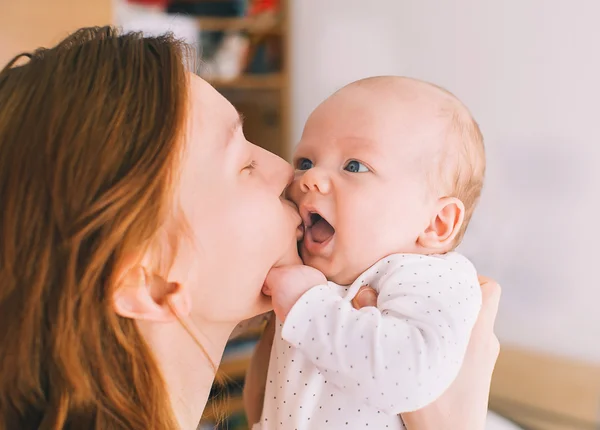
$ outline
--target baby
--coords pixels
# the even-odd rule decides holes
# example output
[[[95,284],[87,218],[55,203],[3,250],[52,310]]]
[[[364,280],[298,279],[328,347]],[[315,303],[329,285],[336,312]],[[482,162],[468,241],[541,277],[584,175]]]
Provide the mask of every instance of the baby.
[[[271,294],[278,321],[269,366],[262,417],[255,429],[400,429],[404,427],[399,414],[422,408],[441,395],[458,374],[481,303],[477,272],[469,261],[452,250],[460,243],[481,191],[486,163],[482,135],[466,107],[451,94],[431,84],[400,77],[375,77],[352,83],[323,102],[310,116],[294,157],[296,175],[288,195],[296,203],[304,222],[304,237],[299,247],[305,266],[290,266],[272,270],[265,284],[265,292]],[[369,285],[378,292],[377,306],[355,310],[350,303],[361,286]]]

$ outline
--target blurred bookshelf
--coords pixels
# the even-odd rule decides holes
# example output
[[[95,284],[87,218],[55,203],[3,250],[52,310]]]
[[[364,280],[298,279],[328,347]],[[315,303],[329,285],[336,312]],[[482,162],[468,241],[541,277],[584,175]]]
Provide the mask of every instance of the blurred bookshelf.
[[[289,0],[116,0],[118,23],[127,30],[157,33],[170,31],[196,48],[200,59],[196,72],[228,99],[244,117],[244,131],[248,140],[288,160],[291,152],[290,72],[289,61],[290,55]]]
[[[279,90],[283,84],[283,75],[276,73],[275,74],[253,75],[243,75],[232,79],[214,78],[208,78],[207,80],[218,89],[246,89],[250,90],[254,89],[271,90]]]
[[[284,26],[282,21],[278,20],[274,22],[265,22],[260,19],[247,17],[239,18],[214,18],[208,17],[206,18],[198,18],[198,22],[199,26],[202,31],[248,31],[249,33],[266,34],[282,34],[284,31]]]
[[[291,146],[290,137],[290,83],[289,64],[290,48],[289,37],[288,0],[184,0],[164,1],[168,13],[192,18],[197,26],[199,34],[199,50],[201,61],[198,73],[227,98],[245,118],[244,131],[248,140],[288,160]]]

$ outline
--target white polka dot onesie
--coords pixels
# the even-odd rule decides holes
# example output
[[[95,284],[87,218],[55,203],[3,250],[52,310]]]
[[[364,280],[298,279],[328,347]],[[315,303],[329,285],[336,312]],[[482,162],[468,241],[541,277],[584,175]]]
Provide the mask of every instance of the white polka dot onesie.
[[[266,384],[265,402],[261,419],[253,428],[262,430],[355,429],[403,429],[404,425],[398,414],[418,409],[432,402],[444,392],[457,375],[462,363],[471,332],[481,306],[481,293],[475,268],[466,258],[455,252],[443,255],[429,256],[409,254],[395,254],[380,261],[364,273],[348,288],[330,282],[307,291],[292,308],[284,324],[277,324]],[[355,310],[350,303],[362,285],[369,285],[378,292],[377,306]]]

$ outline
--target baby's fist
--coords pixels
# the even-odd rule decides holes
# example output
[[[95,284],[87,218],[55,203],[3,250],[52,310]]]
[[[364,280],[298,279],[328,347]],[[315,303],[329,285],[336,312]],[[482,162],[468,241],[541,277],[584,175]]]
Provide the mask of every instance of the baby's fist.
[[[272,268],[267,276],[263,289],[263,293],[272,296],[273,307],[276,314],[280,321],[284,322],[289,312],[293,306],[302,295],[311,288],[320,285],[326,285],[327,281],[325,277],[320,271],[309,266],[301,265],[288,266]]]

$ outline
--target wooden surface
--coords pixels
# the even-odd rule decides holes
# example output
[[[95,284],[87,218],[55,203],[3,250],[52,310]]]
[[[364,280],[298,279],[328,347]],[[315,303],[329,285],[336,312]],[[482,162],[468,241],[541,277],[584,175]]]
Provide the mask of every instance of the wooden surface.
[[[71,32],[81,27],[110,24],[112,20],[112,0],[0,0],[0,66],[4,65],[14,56],[25,51],[30,51],[42,46],[47,47],[57,43]]]
[[[249,89],[280,89],[282,86],[285,79],[283,75],[278,73],[272,73],[274,74],[254,75],[243,75],[239,77],[228,80],[222,79],[207,79],[210,84],[217,88]]]
[[[490,403],[492,409],[522,425],[527,429],[556,430],[600,429],[600,365],[563,358],[537,352],[532,352],[517,348],[503,347],[494,374]]]
[[[274,18],[267,21],[263,21],[258,18],[250,17],[233,18],[203,17],[197,19],[200,31],[247,31],[251,33],[276,34],[281,34],[285,25],[278,19]]]

